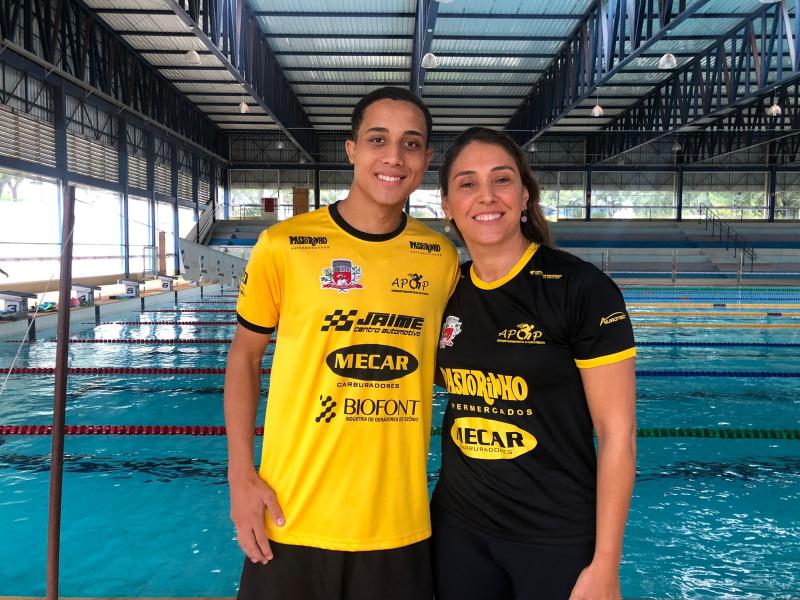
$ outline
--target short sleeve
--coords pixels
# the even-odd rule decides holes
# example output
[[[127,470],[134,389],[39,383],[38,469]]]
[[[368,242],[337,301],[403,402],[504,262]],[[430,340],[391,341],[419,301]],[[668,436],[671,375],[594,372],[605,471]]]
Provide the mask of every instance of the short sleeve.
[[[270,240],[268,233],[264,230],[255,245],[241,280],[236,310],[238,322],[246,328],[257,333],[271,334],[278,325],[282,295],[282,263],[279,250]]]
[[[579,368],[590,368],[618,362],[636,356],[636,350],[632,327],[622,293],[614,282],[606,275],[591,264],[582,263],[574,274],[575,280],[570,282],[568,306],[571,313],[571,338],[574,361]]]
[[[463,278],[463,274],[464,272],[461,265],[459,265],[458,260],[458,255],[456,250],[454,259],[452,262],[451,269],[449,274],[450,278],[450,283],[448,293],[448,298],[452,297],[453,293],[454,293],[459,281]]]

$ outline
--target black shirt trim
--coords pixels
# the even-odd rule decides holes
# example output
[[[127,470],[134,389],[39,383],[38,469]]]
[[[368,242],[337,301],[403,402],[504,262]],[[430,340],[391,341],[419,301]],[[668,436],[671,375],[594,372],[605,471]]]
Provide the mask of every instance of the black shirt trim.
[[[243,318],[242,316],[237,313],[237,322],[247,329],[260,334],[271,334],[275,331],[275,327],[263,327],[252,323]]]
[[[339,200],[336,203],[329,205],[329,213],[334,222],[342,229],[349,234],[361,240],[373,242],[381,242],[390,240],[400,235],[405,229],[407,222],[407,217],[406,213],[402,212],[400,225],[394,231],[382,234],[376,234],[363,232],[353,227],[348,223],[344,219],[339,212],[338,208]]]

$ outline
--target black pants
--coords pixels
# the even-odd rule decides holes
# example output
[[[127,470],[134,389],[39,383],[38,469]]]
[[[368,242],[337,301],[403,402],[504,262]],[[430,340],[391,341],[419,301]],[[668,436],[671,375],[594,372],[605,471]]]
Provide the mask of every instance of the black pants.
[[[270,542],[274,558],[267,565],[255,564],[245,557],[238,600],[431,600],[433,596],[429,539],[418,543],[392,550],[350,552],[329,550]]]
[[[466,528],[438,510],[434,510],[432,547],[435,595],[438,600],[567,600],[581,571],[592,561],[594,550],[594,543],[575,545],[544,545],[509,542],[490,537]]]

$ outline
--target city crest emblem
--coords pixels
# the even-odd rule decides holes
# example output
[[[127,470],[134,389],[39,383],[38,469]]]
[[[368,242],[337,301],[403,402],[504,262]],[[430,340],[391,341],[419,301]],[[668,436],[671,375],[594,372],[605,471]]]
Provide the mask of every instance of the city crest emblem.
[[[361,270],[360,266],[353,264],[351,260],[347,259],[334,259],[329,267],[324,267],[320,279],[322,289],[336,289],[341,293],[345,293],[353,289],[361,289],[365,286],[359,283],[361,276]]]
[[[450,315],[452,316],[447,316],[443,325],[439,344],[439,348],[442,349],[453,346],[453,340],[462,330],[460,318]]]

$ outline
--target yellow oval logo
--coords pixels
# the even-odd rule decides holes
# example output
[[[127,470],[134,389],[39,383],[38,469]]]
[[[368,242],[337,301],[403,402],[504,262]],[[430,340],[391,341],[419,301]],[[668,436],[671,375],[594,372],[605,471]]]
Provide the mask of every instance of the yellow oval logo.
[[[455,420],[450,432],[453,440],[463,453],[470,458],[492,460],[515,458],[534,449],[538,442],[532,434],[509,423],[475,417],[462,417]]]

